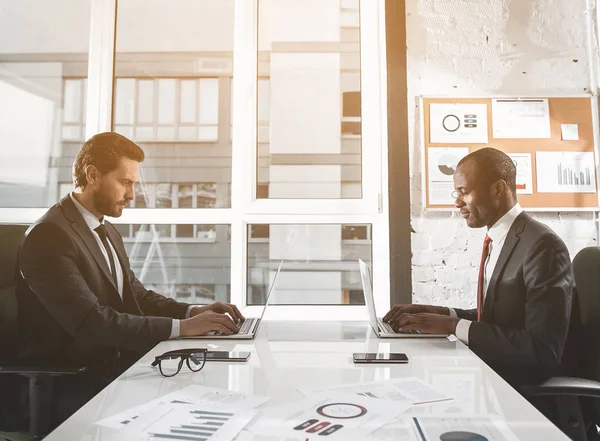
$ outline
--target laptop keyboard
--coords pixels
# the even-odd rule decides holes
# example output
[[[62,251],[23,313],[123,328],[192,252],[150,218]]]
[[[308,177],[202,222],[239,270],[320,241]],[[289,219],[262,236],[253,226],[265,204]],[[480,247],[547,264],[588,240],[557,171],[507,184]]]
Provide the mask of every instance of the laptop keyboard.
[[[403,331],[399,331],[399,332],[393,330],[393,329],[389,323],[382,321],[384,320],[378,319],[378,323],[381,328],[385,333],[390,334],[419,334],[420,332],[416,330]]]
[[[238,335],[239,334],[249,334],[255,319],[250,318],[245,320],[239,324],[238,323],[239,329]]]

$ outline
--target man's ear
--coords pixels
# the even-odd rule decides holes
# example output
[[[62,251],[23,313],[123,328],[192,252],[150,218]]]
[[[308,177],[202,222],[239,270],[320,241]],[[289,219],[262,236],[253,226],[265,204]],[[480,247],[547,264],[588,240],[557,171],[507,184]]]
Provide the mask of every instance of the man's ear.
[[[499,179],[494,185],[494,193],[497,197],[501,197],[505,195],[509,190],[507,183],[503,179]]]
[[[83,170],[85,171],[86,179],[87,184],[93,184],[99,179],[101,174],[100,173],[98,169],[93,165],[89,165]]]

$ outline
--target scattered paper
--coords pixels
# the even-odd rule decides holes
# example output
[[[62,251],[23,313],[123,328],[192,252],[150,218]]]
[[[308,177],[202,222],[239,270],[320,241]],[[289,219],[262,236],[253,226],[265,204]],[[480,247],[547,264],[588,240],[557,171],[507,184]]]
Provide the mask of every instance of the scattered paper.
[[[248,429],[254,433],[266,435],[270,434],[285,438],[293,438],[300,437],[305,440],[363,440],[373,431],[393,421],[397,417],[408,409],[410,403],[391,402],[387,400],[379,400],[368,397],[334,391],[329,391],[308,396],[303,399],[275,408],[263,409],[260,416]]]
[[[197,404],[183,404],[161,403],[144,413],[112,437],[110,441],[145,441],[149,439],[157,440],[202,441],[223,441],[232,440],[250,421],[255,415],[256,411],[242,410],[224,405],[220,410],[215,410],[212,402],[201,402]]]
[[[209,402],[216,408],[226,405],[241,409],[252,409],[259,406],[269,400],[269,398],[229,391],[227,390],[196,385],[193,385],[143,404],[129,409],[102,420],[95,424],[115,429],[121,429],[137,419],[142,414],[160,404],[181,405],[204,403],[205,407]]]
[[[275,435],[270,434],[268,435],[258,434],[247,430],[243,430],[235,439],[234,441],[303,441],[306,439],[302,437],[296,437],[292,438],[288,437],[283,437]]]
[[[575,141],[579,140],[578,125],[579,124],[561,124],[561,134],[562,140],[567,141]]]
[[[370,435],[370,439],[381,441],[419,441],[415,426],[411,418],[403,417],[378,429]]]
[[[421,379],[414,377],[408,377],[390,380],[365,382],[361,383],[346,384],[315,389],[303,389],[299,391],[306,396],[308,396],[313,393],[321,393],[327,391],[335,391],[361,395],[367,397],[376,398],[393,401],[407,402],[413,405],[420,405],[452,400],[453,398],[442,392],[436,389]]]
[[[492,102],[492,132],[494,138],[521,138],[526,139],[551,138],[551,132],[548,99],[527,99],[523,100],[509,99],[494,99]]]
[[[488,125],[487,104],[462,104],[430,103],[429,117],[430,143],[448,143],[461,144],[484,143],[488,143]]]
[[[536,152],[537,192],[564,193],[594,193],[596,189],[595,164],[593,152]]]
[[[517,194],[533,194],[533,171],[531,157],[531,153],[506,153],[513,161],[516,167],[516,186]]]
[[[453,205],[455,201],[451,194],[454,190],[453,176],[459,161],[465,156],[469,154],[469,147],[428,147],[428,202],[432,205]]]
[[[419,435],[421,441],[457,440],[504,441],[517,441],[516,437],[504,422],[499,419],[494,419],[491,417],[471,417],[467,418],[463,417],[446,418],[432,417],[414,417],[413,422]]]

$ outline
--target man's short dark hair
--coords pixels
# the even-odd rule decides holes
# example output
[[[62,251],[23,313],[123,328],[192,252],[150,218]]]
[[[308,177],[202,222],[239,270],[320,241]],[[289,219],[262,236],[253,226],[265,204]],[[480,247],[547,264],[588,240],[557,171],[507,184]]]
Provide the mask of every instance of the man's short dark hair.
[[[487,147],[475,151],[466,156],[458,163],[457,168],[461,165],[470,160],[474,161],[477,166],[477,179],[490,184],[502,179],[506,182],[513,196],[516,197],[516,166],[514,162],[508,155],[501,151],[491,147]]]
[[[85,142],[78,154],[73,165],[73,181],[75,188],[84,187],[87,183],[85,171],[86,167],[93,164],[101,173],[107,173],[117,168],[120,161],[124,157],[141,163],[145,157],[143,150],[137,144],[125,137],[115,132],[103,132],[95,135]]]

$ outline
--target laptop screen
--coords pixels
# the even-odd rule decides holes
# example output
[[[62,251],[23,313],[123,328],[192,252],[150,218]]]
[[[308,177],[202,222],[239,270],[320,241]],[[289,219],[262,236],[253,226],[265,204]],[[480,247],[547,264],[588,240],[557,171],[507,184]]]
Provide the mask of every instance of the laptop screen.
[[[270,297],[272,293],[278,276],[282,267],[283,261],[282,259],[279,264],[278,268],[274,276],[272,281],[266,298],[264,307],[260,317],[261,321],[262,320],[268,305]]]
[[[372,284],[369,266],[361,259],[359,259],[359,264],[362,284],[365,301],[368,311],[369,321],[373,329],[378,333],[378,323],[376,313],[374,300],[372,288]]]

